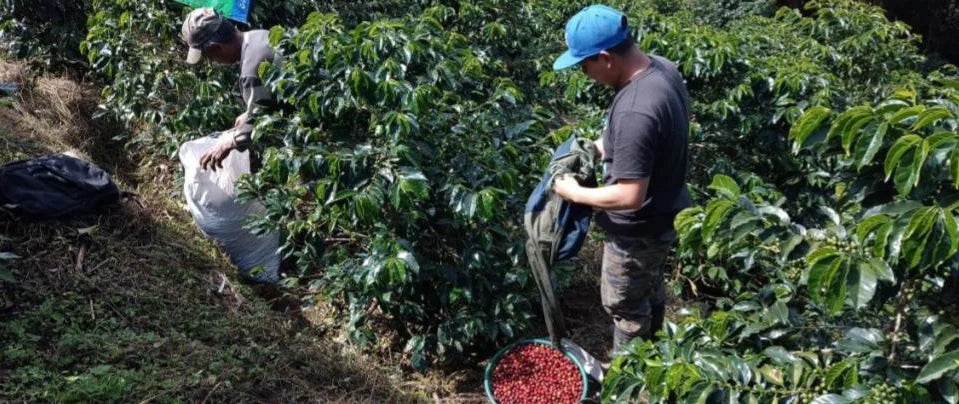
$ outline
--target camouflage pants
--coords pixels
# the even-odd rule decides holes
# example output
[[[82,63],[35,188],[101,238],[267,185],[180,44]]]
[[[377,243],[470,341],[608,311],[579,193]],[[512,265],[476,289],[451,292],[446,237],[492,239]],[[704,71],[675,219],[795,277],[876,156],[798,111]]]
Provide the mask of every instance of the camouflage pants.
[[[670,249],[670,244],[640,240],[632,240],[627,242],[610,240],[605,243],[602,268],[601,295],[603,305],[614,321],[614,349],[618,349],[621,344],[637,337],[651,339],[663,323],[665,306],[664,265]]]

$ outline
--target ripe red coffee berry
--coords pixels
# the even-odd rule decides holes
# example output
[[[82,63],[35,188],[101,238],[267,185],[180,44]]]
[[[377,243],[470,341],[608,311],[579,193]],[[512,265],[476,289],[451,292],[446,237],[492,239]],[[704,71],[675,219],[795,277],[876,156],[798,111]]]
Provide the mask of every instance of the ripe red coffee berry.
[[[530,404],[577,403],[582,395],[583,385],[579,371],[571,360],[552,347],[540,344],[525,344],[517,347],[504,355],[497,363],[492,373],[493,395],[499,404]]]

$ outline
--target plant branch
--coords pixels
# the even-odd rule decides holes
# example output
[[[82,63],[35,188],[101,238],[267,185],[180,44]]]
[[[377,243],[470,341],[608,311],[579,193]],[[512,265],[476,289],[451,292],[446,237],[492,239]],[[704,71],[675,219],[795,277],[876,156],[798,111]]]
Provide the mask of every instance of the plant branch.
[[[896,354],[899,342],[900,342],[899,331],[902,325],[902,320],[907,303],[907,297],[913,286],[914,280],[910,279],[905,282],[901,291],[895,310],[895,320],[893,324],[892,335],[892,340],[890,346],[890,350],[887,359],[890,365],[892,365],[896,359]]]

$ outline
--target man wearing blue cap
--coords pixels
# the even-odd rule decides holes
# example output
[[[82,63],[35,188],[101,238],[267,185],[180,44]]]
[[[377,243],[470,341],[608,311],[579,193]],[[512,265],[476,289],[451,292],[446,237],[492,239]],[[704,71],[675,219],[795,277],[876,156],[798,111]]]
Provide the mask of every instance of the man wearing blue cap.
[[[662,327],[665,309],[664,266],[675,235],[673,220],[679,211],[692,205],[685,181],[687,169],[687,137],[689,125],[688,95],[683,79],[674,64],[663,58],[645,54],[636,45],[624,15],[617,10],[601,5],[594,5],[579,11],[566,24],[566,42],[569,49],[556,60],[553,66],[557,71],[578,65],[592,79],[615,89],[602,138],[595,142],[604,165],[603,186],[596,188],[583,187],[571,176],[555,180],[555,192],[566,200],[591,206],[599,210],[595,221],[607,234],[603,257],[601,291],[603,306],[614,319],[614,349],[635,337],[653,338],[655,332]]]

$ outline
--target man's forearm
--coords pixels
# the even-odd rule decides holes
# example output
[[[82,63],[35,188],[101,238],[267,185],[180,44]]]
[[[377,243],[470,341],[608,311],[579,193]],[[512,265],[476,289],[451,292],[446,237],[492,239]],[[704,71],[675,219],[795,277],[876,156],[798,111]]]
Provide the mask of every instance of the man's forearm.
[[[248,124],[244,124],[236,130],[233,139],[235,148],[240,151],[244,151],[248,149],[252,144],[252,125]]]
[[[616,184],[615,185],[605,186],[597,188],[576,187],[570,199],[573,202],[604,210],[621,210],[638,209],[642,207],[642,199],[623,189],[622,185]]]

